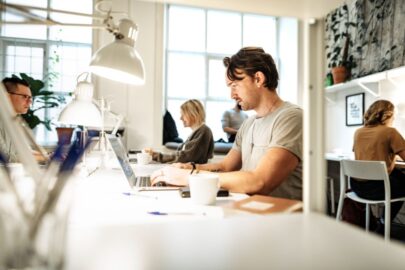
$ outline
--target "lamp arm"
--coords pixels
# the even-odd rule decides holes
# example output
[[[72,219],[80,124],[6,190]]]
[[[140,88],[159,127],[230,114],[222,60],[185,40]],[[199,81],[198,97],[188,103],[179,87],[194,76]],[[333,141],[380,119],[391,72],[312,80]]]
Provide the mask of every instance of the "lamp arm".
[[[6,3],[0,3],[0,8],[1,10],[10,9],[16,11],[25,15],[26,16],[30,16],[33,14],[29,11],[31,10],[44,11],[53,13],[57,13],[78,16],[87,17],[98,20],[104,20],[105,16],[90,14],[86,13],[82,13],[70,11],[56,9],[44,8],[32,6],[14,4]]]
[[[119,35],[118,27],[114,24],[113,20],[112,13],[124,13],[122,12],[114,12],[110,10],[108,11],[103,10],[99,7],[102,2],[108,2],[106,1],[100,1],[96,6],[96,10],[102,13],[106,13],[103,15],[97,15],[70,11],[55,9],[37,7],[33,6],[21,5],[5,3],[0,3],[0,10],[4,10],[9,9],[18,14],[20,14],[28,18],[33,19],[25,22],[13,21],[0,21],[0,26],[1,24],[24,25],[35,25],[58,26],[88,27],[99,29],[105,29],[110,32],[117,36]],[[56,13],[79,16],[84,17],[88,17],[93,19],[102,21],[102,24],[86,24],[66,23],[60,22],[47,18],[41,17],[37,15],[30,12],[31,10],[44,11],[51,13]]]
[[[114,113],[110,112],[115,116],[116,116],[117,120],[116,124],[115,125],[113,130],[112,131],[111,135],[114,135],[115,136],[118,131],[119,128],[121,124],[124,119],[124,116],[120,115],[114,115]]]
[[[114,112],[110,110],[110,106],[109,102],[106,106],[106,102],[104,98],[101,98],[101,100],[94,100],[93,98],[93,102],[99,107],[102,112],[103,116],[102,118],[104,119],[104,114],[107,110],[111,116],[112,115],[115,118],[116,122],[111,133],[111,135],[116,135],[116,132],[117,134],[119,128],[125,117],[123,115],[115,113]],[[103,122],[102,128],[102,132],[104,132],[104,124]],[[79,75],[80,76],[83,74]]]

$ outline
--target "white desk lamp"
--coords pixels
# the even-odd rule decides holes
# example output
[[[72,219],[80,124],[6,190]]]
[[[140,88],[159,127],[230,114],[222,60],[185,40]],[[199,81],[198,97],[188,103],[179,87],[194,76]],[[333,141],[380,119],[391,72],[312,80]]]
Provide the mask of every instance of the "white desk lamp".
[[[74,98],[61,112],[59,116],[59,122],[63,124],[84,126],[85,127],[102,127],[102,122],[101,112],[100,110],[93,101],[94,87],[92,83],[87,81],[87,73],[85,81],[80,81],[80,77],[85,73],[78,75],[77,84],[74,94]]]
[[[145,74],[143,61],[134,47],[138,32],[137,26],[131,19],[121,19],[117,26],[114,22],[112,14],[117,12],[112,11],[112,7],[108,10],[102,10],[101,5],[107,2],[111,3],[111,1],[100,1],[95,6],[95,10],[102,15],[87,14],[67,11],[29,6],[12,4],[1,2],[0,9],[10,11],[29,20],[23,22],[13,21],[1,21],[0,24],[11,24],[20,25],[29,24],[53,26],[74,26],[83,27],[102,28],[112,33],[115,37],[114,41],[100,49],[93,55],[90,65],[90,71],[95,74],[113,80],[136,85],[143,84],[145,80]],[[66,14],[85,17],[89,17],[95,20],[102,20],[102,24],[83,24],[65,23],[37,15],[32,12],[36,10],[45,11],[48,13],[55,13]]]
[[[74,93],[75,97],[62,111],[59,116],[58,121],[63,124],[74,125],[79,126],[83,126],[83,131],[81,134],[81,142],[83,146],[86,145],[87,135],[87,127],[103,127],[101,112],[97,105],[93,101],[93,97],[94,87],[92,83],[87,81],[88,73],[82,73],[78,76],[77,81],[77,85]],[[80,81],[80,77],[85,74],[86,74],[85,81]],[[84,152],[83,159],[83,163],[85,163],[86,156]]]

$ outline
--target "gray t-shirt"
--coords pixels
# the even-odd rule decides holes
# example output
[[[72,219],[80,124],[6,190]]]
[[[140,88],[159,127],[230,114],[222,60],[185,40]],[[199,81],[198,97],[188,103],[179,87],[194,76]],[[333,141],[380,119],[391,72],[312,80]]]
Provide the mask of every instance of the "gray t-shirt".
[[[245,120],[249,117],[248,116],[245,112],[241,111],[237,111],[233,108],[228,110],[223,113],[221,121],[222,123],[222,128],[229,127],[238,130],[244,121]],[[228,134],[228,139],[229,137],[232,134]]]
[[[286,180],[281,183],[278,187],[269,194],[271,196],[302,200],[302,128],[303,116],[302,109],[296,105],[286,102],[283,105],[273,112],[259,119],[255,115],[248,118],[242,125],[237,134],[233,149],[241,152],[242,158],[242,166],[241,170],[246,171],[254,170],[261,159],[270,148],[282,148],[287,150],[299,158],[299,164]]]
[[[5,129],[4,125],[2,121],[0,121],[0,151],[4,157],[9,161],[7,162],[19,162],[19,161],[15,147],[11,140],[10,136],[8,134]]]

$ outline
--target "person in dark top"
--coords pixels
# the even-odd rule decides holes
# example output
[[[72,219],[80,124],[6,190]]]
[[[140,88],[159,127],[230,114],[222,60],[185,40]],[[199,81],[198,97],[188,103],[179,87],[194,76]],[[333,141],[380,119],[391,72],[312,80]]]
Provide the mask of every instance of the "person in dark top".
[[[163,144],[165,144],[168,142],[175,142],[182,143],[184,139],[179,138],[179,135],[177,129],[176,124],[172,116],[168,110],[167,109],[163,118]]]
[[[181,144],[175,152],[167,154],[156,152],[149,148],[144,149],[144,151],[152,155],[153,160],[164,163],[183,162],[194,162],[200,164],[206,163],[209,159],[213,157],[214,141],[211,129],[205,125],[205,112],[202,103],[195,99],[191,99],[181,105],[181,119],[185,127],[189,127],[192,129],[192,133],[185,142]]]

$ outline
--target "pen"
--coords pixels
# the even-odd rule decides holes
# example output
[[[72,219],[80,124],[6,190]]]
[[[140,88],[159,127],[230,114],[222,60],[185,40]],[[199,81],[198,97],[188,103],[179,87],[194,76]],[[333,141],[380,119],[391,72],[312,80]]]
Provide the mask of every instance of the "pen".
[[[129,196],[133,196],[147,198],[154,199],[158,199],[158,197],[154,196],[150,196],[136,193],[126,192],[122,192],[123,195]]]
[[[201,215],[205,216],[206,214],[205,212],[201,213],[189,212],[165,212],[155,211],[151,211],[146,213],[153,215],[163,216],[170,215]]]

